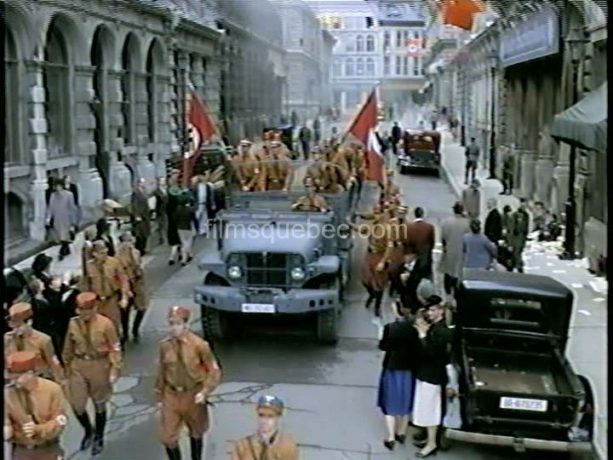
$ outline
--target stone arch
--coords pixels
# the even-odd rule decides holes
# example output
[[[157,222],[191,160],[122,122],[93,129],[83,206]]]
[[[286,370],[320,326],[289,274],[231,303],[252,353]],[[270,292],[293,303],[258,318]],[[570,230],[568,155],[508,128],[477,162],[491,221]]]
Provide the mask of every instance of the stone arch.
[[[142,42],[135,32],[129,32],[125,37],[121,48],[119,61],[122,68],[125,68],[125,58],[129,56],[129,62],[130,68],[137,72],[141,72],[143,69],[143,51]]]
[[[116,46],[117,42],[116,37],[112,30],[105,24],[101,23],[94,29],[94,33],[91,37],[90,54],[90,59],[91,65],[95,66],[93,55],[94,48],[105,68],[112,69],[116,67],[117,61],[117,57]]]
[[[0,19],[4,24],[5,30],[11,32],[14,40],[16,54],[19,59],[28,59],[32,57],[35,47],[35,43],[33,39],[35,36],[34,32],[35,28],[32,22],[32,12],[27,10],[26,6],[19,3],[5,3],[0,10]]]
[[[168,61],[168,55],[167,50],[163,43],[158,37],[154,37],[150,42],[147,48],[147,61],[151,58],[159,69],[164,72],[160,74],[165,74],[167,70],[166,62]]]
[[[155,142],[158,138],[158,127],[160,119],[160,114],[164,111],[163,100],[160,96],[162,95],[164,88],[161,78],[165,73],[166,68],[164,51],[158,39],[154,38],[151,42],[148,49],[145,68],[146,76],[147,110],[147,129],[150,142]]]
[[[87,42],[86,38],[74,19],[68,14],[63,12],[52,15],[46,23],[46,26],[41,29],[42,33],[42,44],[44,48],[48,40],[50,32],[57,31],[62,35],[64,43],[66,49],[67,63],[72,66],[79,65],[87,65],[88,61],[86,48],[81,45]]]
[[[136,136],[135,111],[136,105],[136,73],[142,71],[142,60],[141,43],[135,33],[131,32],[125,37],[120,53],[120,66],[122,74],[121,79],[121,96],[123,121],[121,131],[121,136],[126,144],[135,144],[137,139]]]

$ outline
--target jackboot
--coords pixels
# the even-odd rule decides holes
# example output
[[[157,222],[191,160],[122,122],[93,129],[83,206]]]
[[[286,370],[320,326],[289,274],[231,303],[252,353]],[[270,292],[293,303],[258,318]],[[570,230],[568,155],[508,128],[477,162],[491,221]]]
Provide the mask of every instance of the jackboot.
[[[375,294],[375,306],[374,310],[376,318],[381,316],[381,308],[384,292],[382,291],[376,291]]]
[[[120,340],[122,348],[123,348],[128,339],[129,324],[130,312],[130,305],[125,308],[120,309],[121,321],[122,330],[121,333],[121,338]]]
[[[86,411],[85,413],[79,414],[74,413],[77,419],[83,428],[85,432],[85,436],[83,438],[81,442],[80,449],[82,451],[89,449],[91,447],[93,438],[93,428],[89,417]]]
[[[139,330],[145,314],[145,311],[137,310],[136,313],[132,328],[132,334],[134,342],[137,343],[139,342]]]
[[[166,447],[165,449],[168,456],[169,460],[181,460],[181,452],[178,446],[173,448]]]
[[[92,450],[92,455],[97,455],[101,453],[103,449],[104,439],[104,433],[106,422],[107,417],[106,410],[102,412],[96,412],[95,428],[95,432]]]
[[[191,456],[191,460],[202,460],[202,454],[203,442],[202,438],[190,438]]]

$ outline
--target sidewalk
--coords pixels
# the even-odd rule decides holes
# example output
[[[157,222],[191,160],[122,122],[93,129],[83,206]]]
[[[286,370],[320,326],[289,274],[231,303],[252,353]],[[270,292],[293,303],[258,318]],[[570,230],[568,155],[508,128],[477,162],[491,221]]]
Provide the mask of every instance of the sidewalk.
[[[530,273],[548,276],[561,282],[573,291],[575,302],[570,327],[567,354],[576,373],[587,378],[594,392],[596,409],[595,446],[601,458],[607,458],[608,408],[608,395],[607,364],[608,360],[607,337],[608,313],[607,309],[608,283],[604,278],[593,275],[587,270],[587,259],[570,261],[560,260],[558,256],[561,252],[561,242],[546,242],[528,241],[526,249],[523,255],[526,273]],[[449,131],[444,128],[440,129],[442,137],[443,162],[442,166],[444,176],[459,200],[464,187],[464,148],[454,141]],[[503,188],[498,180],[487,179],[489,171],[479,168],[476,174],[482,185],[481,215],[486,216],[485,206],[489,198],[496,197],[499,208],[508,204],[516,210],[520,202],[515,196],[499,195]]]

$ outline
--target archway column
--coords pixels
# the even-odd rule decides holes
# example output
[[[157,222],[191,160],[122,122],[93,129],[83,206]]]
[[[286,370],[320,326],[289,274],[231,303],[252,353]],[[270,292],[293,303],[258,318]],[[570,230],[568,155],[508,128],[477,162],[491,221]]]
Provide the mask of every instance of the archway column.
[[[149,150],[148,119],[148,105],[149,101],[146,89],[147,87],[147,74],[142,72],[135,72],[134,88],[135,106],[134,119],[136,130],[136,155],[134,159],[134,171],[135,175],[134,180],[136,181],[142,178],[146,180],[146,191],[151,192],[155,189],[156,177],[156,169],[153,163],[152,163],[147,155],[155,153]]]
[[[93,221],[101,215],[101,205],[103,197],[102,180],[98,171],[95,166],[96,145],[94,139],[94,130],[96,126],[95,118],[92,112],[92,104],[94,100],[93,79],[95,67],[87,66],[76,66],[75,71],[75,87],[74,96],[75,106],[74,110],[76,118],[74,126],[76,155],[78,159],[78,175],[77,184],[79,188],[80,201],[83,221]]]
[[[28,112],[27,116],[29,129],[28,137],[30,141],[30,149],[32,160],[32,213],[29,223],[29,232],[30,238],[36,241],[44,241],[45,235],[46,202],[45,193],[48,187],[47,174],[47,162],[48,154],[46,142],[47,124],[45,113],[45,92],[43,84],[42,49],[38,48],[33,60],[25,62],[29,90],[28,99]]]

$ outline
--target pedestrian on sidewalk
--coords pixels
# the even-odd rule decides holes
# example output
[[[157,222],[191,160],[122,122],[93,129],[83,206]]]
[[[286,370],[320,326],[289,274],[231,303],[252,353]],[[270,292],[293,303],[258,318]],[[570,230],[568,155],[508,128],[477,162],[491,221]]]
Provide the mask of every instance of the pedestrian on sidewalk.
[[[314,121],[313,124],[313,129],[314,141],[315,145],[318,145],[321,139],[321,124],[319,118],[319,116],[317,116]]]
[[[276,396],[264,395],[259,398],[256,410],[257,410],[258,422],[257,432],[239,440],[234,444],[231,456],[231,460],[262,460],[266,459],[285,460],[298,460],[299,456],[299,450],[294,440],[288,435],[280,431],[280,422],[284,412],[284,402]]]
[[[85,431],[80,447],[81,452],[92,448],[92,456],[102,453],[104,442],[104,432],[107,420],[106,405],[113,393],[113,384],[117,381],[123,362],[120,341],[112,321],[97,312],[100,301],[97,294],[93,292],[83,292],[77,296],[76,304],[78,316],[71,319],[64,347],[63,358],[68,378],[68,393],[69,401],[77,419]],[[95,411],[95,429],[86,410],[88,398],[92,400]]]
[[[398,154],[398,145],[401,139],[402,135],[402,131],[398,123],[399,122],[394,122],[394,125],[391,130],[391,141],[393,153],[396,157]]]
[[[508,231],[508,241],[509,249],[512,253],[512,267],[522,274],[524,271],[523,256],[523,252],[525,248],[528,237],[529,229],[529,216],[526,209],[526,200],[521,197],[518,209],[511,215],[509,228]]]
[[[132,336],[135,343],[139,343],[139,330],[148,305],[148,301],[145,283],[145,279],[141,255],[135,245],[135,239],[131,232],[124,232],[120,237],[120,242],[118,247],[117,258],[122,264],[130,285],[129,289],[132,295],[127,306],[121,309],[122,332],[121,339],[122,347],[128,340],[128,332],[130,329],[130,317],[131,311],[133,308],[136,312],[132,328]]]
[[[136,241],[135,247],[139,250],[140,254],[144,256],[146,254],[148,238],[151,232],[151,209],[150,209],[145,187],[145,179],[141,178],[137,182],[132,195],[132,228]]]
[[[13,446],[11,460],[27,460],[36,459],[40,460],[63,459],[64,453],[60,443],[60,438],[68,422],[66,415],[66,401],[63,390],[58,383],[39,377],[35,373],[37,365],[37,355],[30,351],[21,351],[12,353],[7,356],[7,376],[11,383],[5,387],[5,414],[4,439],[11,442]]]
[[[463,251],[463,243],[464,235],[470,231],[469,220],[464,215],[464,209],[461,203],[456,202],[453,207],[453,216],[444,220],[441,226],[442,255],[439,268],[444,277],[444,289],[447,296],[448,303],[451,303],[460,278],[462,273]]]
[[[494,197],[487,200],[487,208],[489,212],[486,218],[484,228],[484,233],[492,243],[494,243],[498,247],[503,235],[503,230],[502,217],[497,207],[497,201]]]
[[[462,195],[462,202],[464,209],[470,219],[479,219],[480,213],[481,196],[480,187],[480,183],[478,179],[473,179],[469,187],[463,190]]]
[[[155,215],[157,223],[157,227],[158,241],[160,245],[165,242],[168,223],[167,216],[168,193],[166,183],[166,177],[160,177],[157,182],[157,186],[153,193],[156,201],[155,208]]]
[[[312,136],[311,131],[306,125],[300,129],[299,134],[299,140],[302,148],[303,156],[305,161],[309,159],[310,153],[310,145]]]
[[[413,414],[413,424],[427,429],[427,437],[425,441],[413,443],[422,449],[416,453],[416,458],[424,458],[436,452],[438,448],[437,439],[437,433],[443,417],[443,388],[447,382],[446,366],[451,360],[451,333],[445,322],[445,308],[440,297],[435,295],[427,300],[427,309],[423,315],[418,315],[415,321],[414,326],[418,333],[417,364],[415,372],[416,380]]]
[[[45,287],[42,281],[37,278],[33,278],[29,285],[29,289],[30,293],[29,302],[32,306],[33,312],[33,327],[43,333],[48,335],[51,339],[54,350],[56,356],[61,356],[63,343],[65,336],[69,313],[63,307],[64,305],[56,299],[52,303],[45,295]]]
[[[104,242],[107,249],[108,254],[111,258],[115,256],[115,242],[113,237],[111,234],[111,227],[109,223],[106,218],[100,218],[96,223],[96,235],[95,240]]]
[[[413,374],[416,364],[418,342],[416,330],[409,319],[410,311],[402,306],[402,302],[398,300],[393,303],[395,321],[384,326],[381,340],[379,342],[379,349],[385,352],[378,387],[378,400],[377,404],[384,416],[387,430],[387,436],[383,443],[388,450],[393,451],[396,443],[404,444],[406,439],[406,431],[413,406],[414,378]]]
[[[488,270],[493,267],[497,259],[497,250],[495,244],[486,237],[481,231],[481,224],[479,220],[473,219],[470,223],[470,233],[464,235],[463,250],[463,268]]]
[[[476,143],[476,139],[473,137],[471,137],[471,143],[466,147],[465,154],[466,161],[465,166],[465,180],[464,182],[466,186],[470,181],[474,181],[476,177],[476,173],[478,165],[480,154],[480,148]]]
[[[65,189],[62,181],[55,182],[55,190],[51,195],[46,215],[46,226],[52,230],[51,234],[54,241],[60,244],[59,257],[60,262],[65,257],[70,254],[70,245],[74,238],[77,222],[77,210],[72,193]]]
[[[169,460],[180,460],[179,435],[183,424],[189,429],[191,455],[192,460],[202,460],[203,436],[208,431],[210,422],[207,399],[220,383],[221,377],[221,370],[208,342],[189,330],[190,309],[182,306],[174,306],[169,309],[168,316],[170,335],[162,340],[159,348],[157,377],[155,387],[155,395],[161,410],[161,442],[165,447]]]
[[[433,109],[431,114],[430,117],[431,127],[432,131],[436,131],[437,127],[437,124],[439,117],[438,113],[436,109]]]
[[[67,175],[63,177],[63,185],[65,189],[72,193],[74,200],[75,207],[77,211],[77,216],[76,223],[77,227],[80,223],[82,218],[82,214],[80,205],[78,188],[73,182],[72,184],[71,176]]]
[[[403,262],[394,272],[390,273],[390,298],[398,297],[401,304],[404,309],[414,314],[422,307],[417,295],[417,290],[421,281],[428,278],[428,262],[423,256],[419,256],[415,253],[405,254]]]
[[[512,195],[513,190],[514,186],[515,164],[515,157],[511,149],[508,148],[503,160],[502,173],[502,179],[503,191],[499,194],[504,195]]]
[[[180,198],[176,212],[176,223],[181,244],[181,252],[180,257],[182,265],[185,266],[192,260],[193,256],[192,252],[193,240],[195,236],[194,225],[195,214],[192,203],[188,194],[184,193],[182,197]]]
[[[128,279],[121,263],[116,257],[109,257],[107,247],[103,241],[98,240],[93,243],[93,259],[88,264],[87,270],[88,276],[85,290],[95,293],[99,302],[97,305],[98,312],[112,321],[117,330],[118,335],[121,330],[121,315],[120,310],[127,307],[131,294]]]

